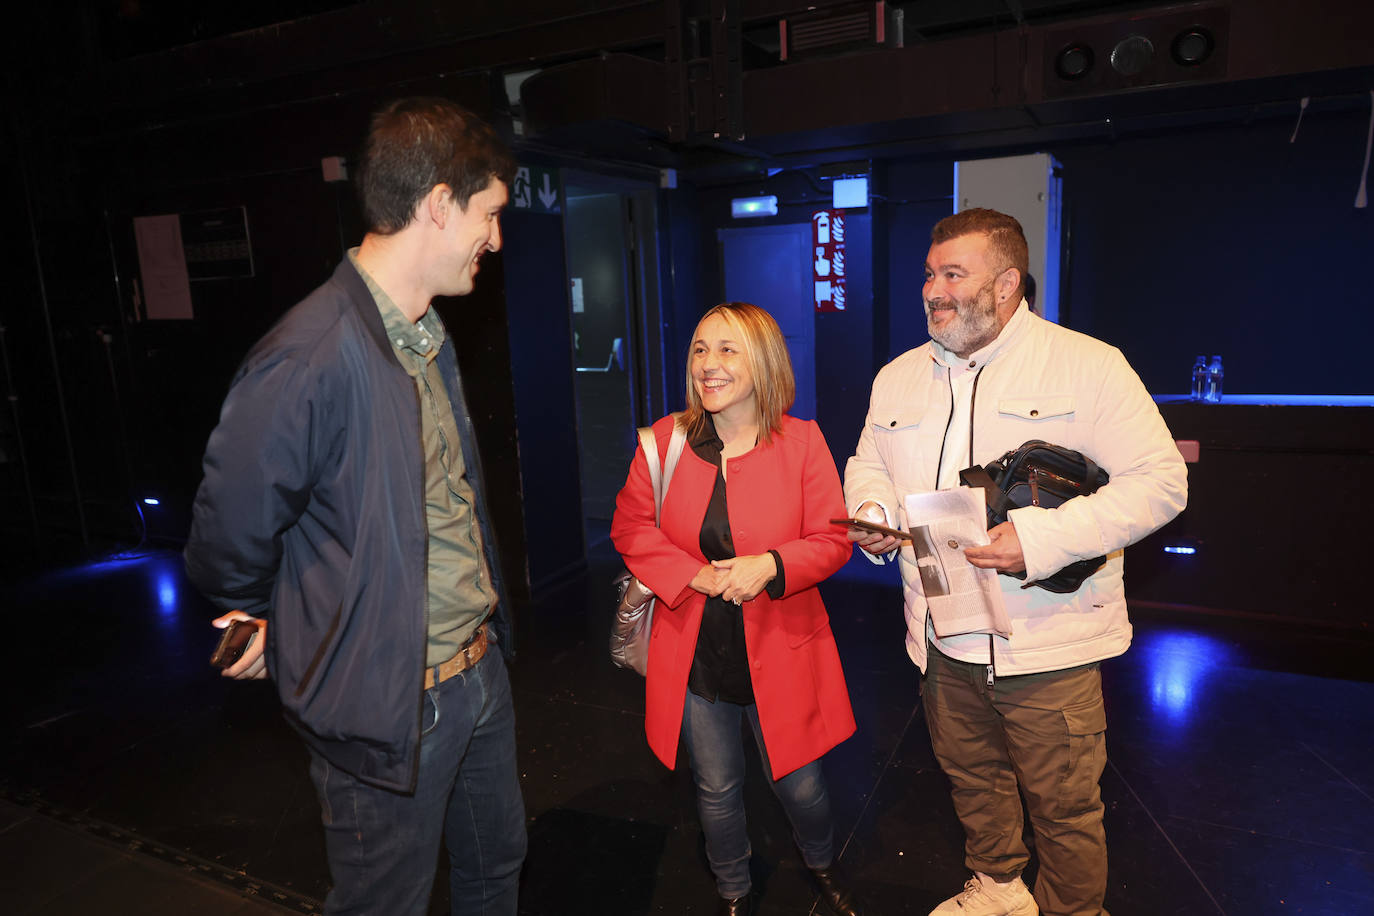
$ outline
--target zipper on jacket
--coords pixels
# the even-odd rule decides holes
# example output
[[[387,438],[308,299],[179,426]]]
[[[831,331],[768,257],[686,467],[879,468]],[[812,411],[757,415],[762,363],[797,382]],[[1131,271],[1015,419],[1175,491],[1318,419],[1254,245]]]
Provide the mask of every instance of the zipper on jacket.
[[[952,383],[952,374],[949,368],[945,366],[947,386],[950,396],[950,404],[937,465],[937,478],[932,489],[939,490],[939,481],[949,430],[952,424],[955,401]],[[974,411],[976,404],[976,394],[982,368],[978,368],[975,373],[971,395],[970,408],[968,461],[965,467],[971,467],[974,463]]]
[[[974,437],[976,398],[978,384],[981,377],[982,367],[975,373],[970,400],[969,435],[968,467],[974,466]],[[994,635],[989,632],[989,662],[987,666],[986,685],[989,691],[993,689],[995,682],[995,658]]]
[[[932,491],[939,491],[939,484],[940,472],[943,465],[943,459],[949,430],[952,424],[953,414],[955,406],[952,385],[951,370],[946,366],[946,377],[950,398],[949,412],[947,418],[946,426],[942,437],[941,448],[937,462],[936,479],[932,487]]]
[[[974,425],[976,402],[976,394],[978,385],[981,375],[982,369],[977,369],[972,387],[970,403],[969,438],[969,447],[966,467],[971,467],[975,464],[974,455]]]
[[[974,463],[974,423],[977,387],[981,377],[982,367],[975,372],[970,398],[969,419],[969,443],[966,467],[972,467]],[[952,384],[952,374],[950,369],[946,366],[946,379],[950,395],[950,406],[937,467],[937,478],[933,489],[938,490],[940,471],[943,465],[943,458],[949,430],[952,424],[955,401]],[[986,667],[986,686],[988,690],[993,690],[996,675],[995,670],[994,639],[993,634],[989,633],[989,662]]]
[[[410,780],[411,792],[417,787],[421,758],[420,746],[424,729],[424,716],[426,693],[424,687],[428,648],[428,633],[430,609],[429,603],[430,599],[428,583],[428,559],[430,544],[427,510],[427,467],[423,444],[423,421],[424,399],[417,386],[411,385],[415,396],[421,441],[419,470],[421,523],[423,532],[424,549],[421,553],[421,575],[420,580],[423,584],[423,604],[422,637],[420,647],[421,672],[416,734],[414,762],[411,769]]]
[[[994,642],[993,634],[988,633],[989,645],[989,662],[987,666],[986,685],[990,691],[994,686],[995,680],[995,665]]]

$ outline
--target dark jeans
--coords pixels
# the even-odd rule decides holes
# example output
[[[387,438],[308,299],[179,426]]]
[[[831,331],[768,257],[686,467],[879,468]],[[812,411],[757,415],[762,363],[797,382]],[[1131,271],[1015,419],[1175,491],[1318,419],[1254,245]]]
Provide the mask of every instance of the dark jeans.
[[[447,845],[450,865],[451,909],[452,916],[513,916],[516,912],[518,880],[526,849],[523,802],[518,781],[512,695],[503,659],[494,646],[477,665],[424,692],[418,781],[414,795],[395,792],[364,784],[312,752],[311,774],[320,800],[333,887],[325,903],[325,913],[383,916],[425,915],[434,882],[440,839]]]
[[[743,706],[722,701],[710,702],[688,691],[684,710],[683,739],[689,752],[708,857],[721,896],[732,899],[746,895],[751,889],[749,862],[751,850],[747,833],[743,794],[745,763],[741,718],[748,719],[774,793],[781,802],[793,828],[793,835],[808,868],[825,868],[833,862],[833,829],[830,803],[819,759],[774,781],[754,704]]]

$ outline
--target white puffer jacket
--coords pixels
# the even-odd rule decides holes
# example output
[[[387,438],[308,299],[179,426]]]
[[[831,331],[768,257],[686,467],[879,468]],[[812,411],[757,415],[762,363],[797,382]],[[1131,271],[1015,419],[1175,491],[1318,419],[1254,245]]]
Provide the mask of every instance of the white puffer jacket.
[[[1110,474],[1110,482],[1095,494],[1074,499],[1056,509],[1025,507],[1009,513],[1023,548],[1029,582],[1049,575],[1076,560],[1107,554],[1107,563],[1072,594],[1055,594],[1008,576],[999,577],[1012,628],[1011,638],[991,637],[994,669],[1001,676],[1061,669],[1119,655],[1129,647],[1131,636],[1122,580],[1122,549],[1172,520],[1186,505],[1186,466],[1151,396],[1118,349],[1030,314],[1023,302],[1004,330],[994,351],[986,353],[973,395],[972,454],[981,465],[1030,440],[1038,439],[1084,452]],[[933,341],[903,354],[882,369],[873,384],[869,410],[856,451],[847,463],[844,490],[850,513],[870,499],[883,507],[889,519],[906,528],[903,506],[907,495],[933,490],[953,400],[946,351]],[[923,672],[926,666],[926,604],[911,547],[897,551],[903,587],[908,653]]]

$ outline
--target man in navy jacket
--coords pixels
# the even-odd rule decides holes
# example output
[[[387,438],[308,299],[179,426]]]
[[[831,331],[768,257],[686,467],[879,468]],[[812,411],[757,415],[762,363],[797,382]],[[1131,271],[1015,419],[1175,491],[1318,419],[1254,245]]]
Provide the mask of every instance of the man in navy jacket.
[[[448,100],[418,98],[396,101],[374,116],[357,180],[369,231],[328,280],[294,308],[251,350],[237,373],[208,446],[185,557],[189,576],[224,613],[214,625],[248,618],[259,630],[242,659],[224,671],[228,677],[274,679],[288,720],[306,742],[321,807],[333,885],[325,906],[328,913],[427,913],[441,837],[449,850],[452,913],[514,913],[527,836],[516,767],[513,707],[504,662],[494,643],[510,649],[509,603],[501,582],[477,450],[449,332],[430,305],[435,296],[462,296],[472,292],[482,254],[501,248],[499,218],[516,165],[490,127]]]

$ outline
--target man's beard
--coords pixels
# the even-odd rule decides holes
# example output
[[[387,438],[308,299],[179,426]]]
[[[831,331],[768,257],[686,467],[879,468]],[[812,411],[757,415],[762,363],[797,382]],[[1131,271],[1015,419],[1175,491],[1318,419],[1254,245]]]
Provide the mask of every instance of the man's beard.
[[[929,303],[924,303],[927,315],[929,336],[948,350],[963,358],[994,340],[1000,331],[995,301],[989,284],[978,291],[970,302],[950,298],[943,301],[956,305],[954,317],[937,330],[931,322],[931,308]]]

